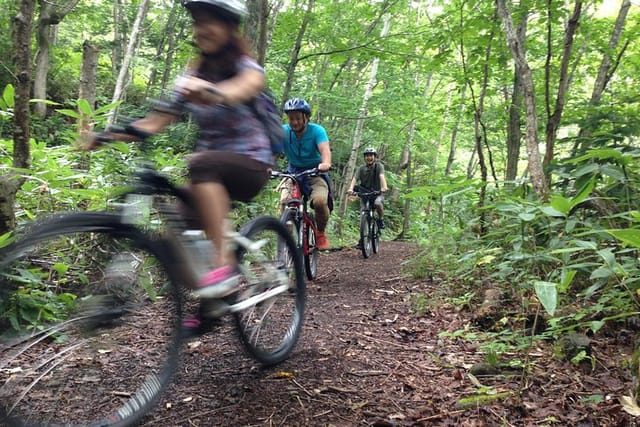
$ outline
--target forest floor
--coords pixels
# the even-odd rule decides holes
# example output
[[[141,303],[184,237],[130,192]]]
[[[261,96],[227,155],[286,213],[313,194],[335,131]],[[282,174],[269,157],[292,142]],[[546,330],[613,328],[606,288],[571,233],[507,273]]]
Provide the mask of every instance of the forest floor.
[[[631,378],[627,364],[630,357],[629,331],[618,330],[592,338],[591,347],[593,364],[579,366],[553,358],[553,343],[537,343],[524,354],[501,354],[502,359],[524,360],[528,369],[495,370],[492,365],[478,369],[488,358],[473,342],[457,337],[456,331],[473,332],[478,306],[455,304],[456,290],[445,287],[436,279],[413,279],[409,262],[420,250],[412,243],[384,241],[379,254],[365,260],[355,248],[345,248],[324,253],[320,257],[318,279],[308,283],[308,305],[302,336],[290,359],[274,368],[263,369],[244,353],[238,340],[231,332],[231,319],[218,331],[191,341],[186,345],[179,373],[159,404],[143,421],[146,426],[522,426],[640,426],[636,418],[624,411],[619,398],[630,393]]]

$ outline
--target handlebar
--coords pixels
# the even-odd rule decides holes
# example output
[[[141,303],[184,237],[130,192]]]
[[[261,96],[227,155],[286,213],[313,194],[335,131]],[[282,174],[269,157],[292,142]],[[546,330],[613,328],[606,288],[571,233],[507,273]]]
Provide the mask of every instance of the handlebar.
[[[321,173],[317,168],[312,168],[298,173],[294,173],[278,171],[271,171],[271,179],[282,178],[287,178],[295,181],[299,181],[302,177],[308,176],[312,177],[317,176]]]
[[[352,194],[356,196],[364,198],[365,197],[370,197],[377,196],[382,194],[382,191],[378,190],[374,190],[376,191],[361,192],[363,191],[353,191]]]

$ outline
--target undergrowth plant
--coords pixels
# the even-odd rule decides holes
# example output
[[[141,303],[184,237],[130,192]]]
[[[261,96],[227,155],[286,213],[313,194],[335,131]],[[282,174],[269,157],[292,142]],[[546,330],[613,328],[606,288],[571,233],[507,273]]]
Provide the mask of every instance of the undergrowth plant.
[[[561,163],[555,171],[564,181],[555,187],[548,201],[542,202],[534,198],[526,187],[488,187],[488,201],[483,208],[487,231],[483,234],[475,233],[477,221],[473,220],[451,234],[448,244],[438,237],[440,231],[452,228],[458,218],[469,215],[458,211],[454,217],[439,216],[441,223],[429,231],[430,239],[422,241],[424,258],[414,264],[414,275],[425,277],[430,269],[446,268],[458,281],[456,288],[451,290],[457,297],[489,287],[498,287],[517,305],[523,319],[534,313],[542,314],[546,328],[535,332],[507,316],[497,322],[495,328],[502,329],[479,334],[474,328],[454,334],[456,339],[481,339],[487,351],[504,352],[516,349],[524,350],[536,340],[555,338],[569,331],[596,333],[609,322],[615,322],[630,316],[637,316],[640,309],[640,268],[637,263],[640,245],[640,216],[633,203],[640,191],[638,149],[616,147],[594,150]],[[471,194],[456,189],[449,198],[465,198],[454,203],[458,208],[464,206],[481,216],[472,204],[475,199]]]

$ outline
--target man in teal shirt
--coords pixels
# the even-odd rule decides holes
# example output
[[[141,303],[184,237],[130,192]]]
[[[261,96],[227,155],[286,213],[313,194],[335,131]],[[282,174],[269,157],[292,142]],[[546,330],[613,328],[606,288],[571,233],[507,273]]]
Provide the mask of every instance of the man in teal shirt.
[[[311,108],[305,100],[300,98],[293,98],[286,102],[283,109],[288,116],[288,124],[284,125],[285,135],[283,141],[284,152],[289,163],[288,170],[293,173],[298,173],[309,169],[316,168],[325,174],[317,177],[311,177],[304,187],[310,189],[309,199],[314,210],[318,229],[317,242],[318,249],[323,250],[329,249],[330,245],[325,233],[330,213],[329,199],[330,195],[330,182],[326,173],[331,167],[331,153],[328,136],[324,128],[319,124],[310,122]],[[283,199],[287,198],[287,192],[283,190]]]

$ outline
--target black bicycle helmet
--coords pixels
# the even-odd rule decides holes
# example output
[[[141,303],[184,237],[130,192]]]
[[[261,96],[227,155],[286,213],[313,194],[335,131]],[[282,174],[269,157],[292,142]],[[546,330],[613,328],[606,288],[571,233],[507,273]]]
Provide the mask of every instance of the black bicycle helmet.
[[[285,113],[293,111],[301,111],[309,117],[311,113],[311,108],[307,101],[301,98],[292,98],[285,102],[283,109]]]
[[[363,155],[372,154],[377,157],[377,152],[375,148],[371,147],[364,148]]]
[[[242,18],[248,15],[248,11],[245,0],[183,0],[183,6],[191,12],[198,7],[209,7],[213,8],[223,16],[237,22],[240,22]]]

